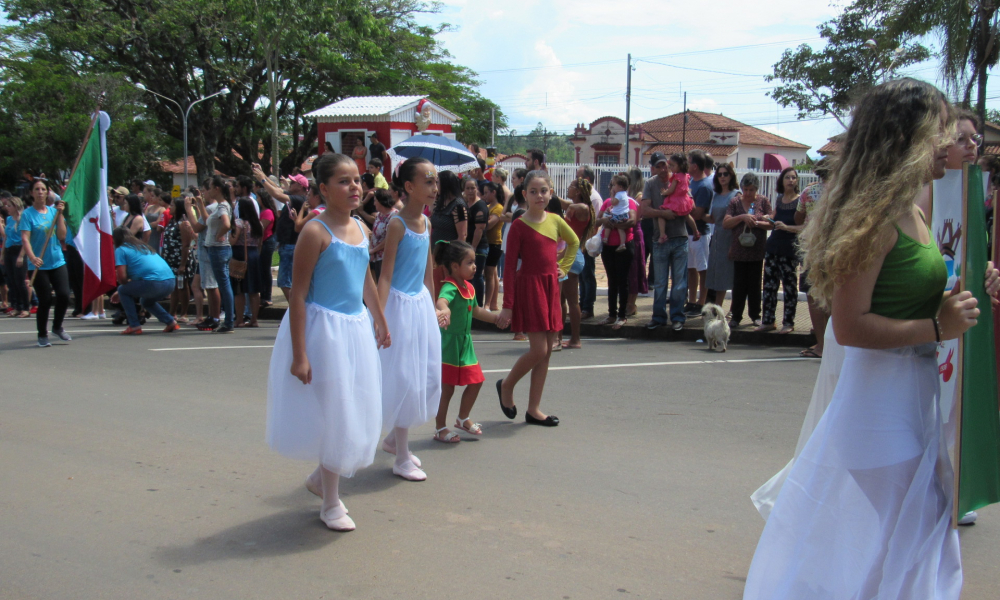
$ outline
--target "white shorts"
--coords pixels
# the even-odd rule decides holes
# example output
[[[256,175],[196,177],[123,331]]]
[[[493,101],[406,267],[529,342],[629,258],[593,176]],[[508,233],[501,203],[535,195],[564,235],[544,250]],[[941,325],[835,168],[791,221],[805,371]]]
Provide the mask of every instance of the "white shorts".
[[[689,236],[689,246],[688,269],[694,269],[700,272],[706,271],[708,267],[709,249],[711,234],[707,233],[702,235],[698,241],[693,240],[693,236]]]

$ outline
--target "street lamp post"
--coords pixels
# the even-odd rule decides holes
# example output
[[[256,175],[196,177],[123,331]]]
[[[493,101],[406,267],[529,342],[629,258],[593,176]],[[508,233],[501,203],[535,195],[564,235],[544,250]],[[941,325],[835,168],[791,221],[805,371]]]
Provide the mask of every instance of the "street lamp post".
[[[189,172],[187,159],[188,157],[188,119],[191,109],[198,103],[216,96],[227,94],[231,91],[226,86],[217,92],[200,98],[191,103],[185,111],[180,103],[173,99],[147,88],[142,83],[135,83],[137,88],[155,95],[171,102],[177,105],[182,114],[183,132],[184,178],[184,186],[185,190],[189,186],[188,174]]]

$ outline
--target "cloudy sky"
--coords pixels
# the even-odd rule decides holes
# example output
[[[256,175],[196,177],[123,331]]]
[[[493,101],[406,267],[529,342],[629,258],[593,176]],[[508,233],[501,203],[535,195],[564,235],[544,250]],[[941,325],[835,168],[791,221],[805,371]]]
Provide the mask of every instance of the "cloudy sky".
[[[625,118],[626,57],[630,52],[636,60],[632,81],[631,122],[638,123],[682,111],[684,90],[689,109],[719,113],[812,146],[812,153],[841,128],[833,118],[798,122],[794,109],[782,109],[764,94],[774,87],[763,80],[786,48],[821,43],[816,26],[838,13],[829,0],[772,0],[767,3],[742,0],[719,0],[710,3],[669,0],[511,0],[487,3],[480,0],[443,0],[441,13],[427,16],[427,22],[453,24],[455,29],[439,38],[457,63],[475,69],[484,81],[480,92],[498,104],[508,116],[510,127],[524,134],[540,122],[553,131],[571,132],[577,123],[587,123],[605,114]],[[906,74],[936,82],[937,64],[931,62],[911,68]],[[1000,106],[1000,81],[990,87],[990,108]]]

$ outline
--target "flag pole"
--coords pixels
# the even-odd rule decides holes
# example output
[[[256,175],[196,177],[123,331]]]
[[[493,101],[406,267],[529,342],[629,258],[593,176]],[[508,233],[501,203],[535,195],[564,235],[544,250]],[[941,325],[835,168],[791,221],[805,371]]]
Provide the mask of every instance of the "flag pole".
[[[94,127],[98,120],[105,96],[103,91],[98,98],[97,105],[82,144],[80,147],[72,168],[70,176],[65,187],[67,190],[77,170],[79,163],[91,137]],[[45,240],[40,253],[35,256],[44,256],[45,252],[58,223],[59,214],[57,214],[47,232]],[[39,269],[37,266],[33,271],[28,286],[33,287],[34,281]]]

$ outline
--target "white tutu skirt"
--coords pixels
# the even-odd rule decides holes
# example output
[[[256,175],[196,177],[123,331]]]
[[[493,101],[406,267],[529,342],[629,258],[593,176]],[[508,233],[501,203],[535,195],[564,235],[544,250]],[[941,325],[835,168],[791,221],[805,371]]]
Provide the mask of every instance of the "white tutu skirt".
[[[383,428],[388,430],[394,427],[411,428],[427,422],[436,416],[440,402],[442,370],[441,361],[441,336],[431,295],[425,287],[418,295],[410,296],[392,288],[384,311],[391,338],[391,346],[379,351],[382,367],[382,416]]]
[[[751,499],[763,518],[767,519],[783,484],[795,461],[802,451],[830,403],[837,385],[844,361],[844,347],[837,342],[833,329],[833,320],[828,320],[824,341],[824,349],[813,393],[800,433],[793,457],[783,468],[751,495]]]
[[[283,319],[276,338],[269,369],[266,437],[271,448],[287,457],[320,462],[327,469],[346,477],[372,464],[379,439],[381,423],[381,378],[379,358],[371,320],[367,311],[352,317],[307,302],[305,331],[307,355],[312,368],[312,382],[306,386],[290,373],[293,355],[288,312]]]
[[[892,350],[867,350],[846,346],[843,368],[832,400],[789,472],[764,528],[747,579],[743,599],[778,600],[895,600],[899,599],[958,600],[962,583],[958,534],[951,526],[953,472],[942,442],[942,424],[938,401],[938,375],[933,345]]]

